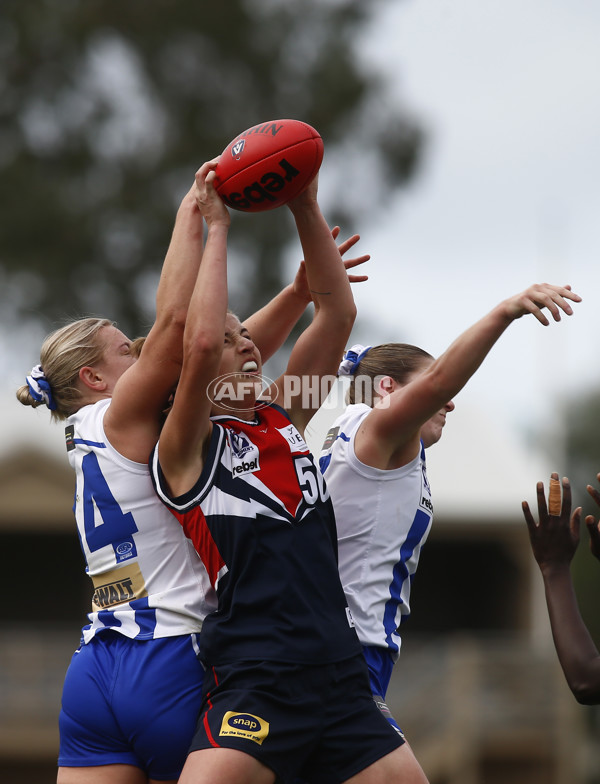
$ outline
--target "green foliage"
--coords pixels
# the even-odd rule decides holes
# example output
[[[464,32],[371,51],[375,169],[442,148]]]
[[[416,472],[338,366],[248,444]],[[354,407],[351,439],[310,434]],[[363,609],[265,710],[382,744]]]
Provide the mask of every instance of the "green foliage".
[[[584,514],[594,514],[597,518],[600,514],[600,510],[584,489],[589,484],[598,487],[596,477],[600,470],[600,390],[593,390],[585,395],[570,400],[564,407],[565,415],[568,426],[565,438],[565,450],[569,477],[573,488],[574,505],[582,505]]]
[[[600,590],[600,563],[590,554],[588,533],[582,520],[587,515],[593,515],[597,521],[600,517],[600,510],[585,490],[588,484],[600,489],[597,476],[600,471],[600,390],[596,390],[576,399],[570,400],[565,407],[567,420],[569,424],[565,442],[566,456],[566,475],[570,478],[573,491],[573,508],[580,505],[583,507],[580,545],[573,562],[572,571],[581,612],[596,643],[600,648],[600,615],[598,611],[598,594]]]
[[[364,216],[413,174],[423,138],[419,126],[387,97],[388,87],[379,75],[367,72],[356,53],[358,37],[378,7],[377,0],[229,0],[222,2],[147,0],[4,0],[0,8],[0,76],[3,99],[0,109],[0,209],[0,301],[5,319],[53,322],[92,313],[116,319],[127,334],[145,332],[152,318],[154,289],[180,198],[192,184],[194,172],[203,161],[219,153],[237,132],[270,118],[295,117],[316,126],[325,140],[327,165],[334,166],[336,148],[356,156],[367,149],[376,193],[361,202],[362,180],[344,175],[345,186],[327,216],[343,222],[344,236],[355,229],[355,216]],[[282,286],[284,250],[294,232],[286,209],[254,216],[235,214],[232,231],[233,307],[244,315],[265,301]]]

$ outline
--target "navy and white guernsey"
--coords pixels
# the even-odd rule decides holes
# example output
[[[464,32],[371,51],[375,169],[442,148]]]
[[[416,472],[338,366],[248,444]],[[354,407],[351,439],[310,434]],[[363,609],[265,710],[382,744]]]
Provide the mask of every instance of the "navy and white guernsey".
[[[130,638],[152,639],[200,632],[204,616],[217,605],[205,568],[184,532],[156,497],[147,465],[128,460],[113,448],[104,434],[103,419],[111,400],[107,399],[81,408],[67,420],[66,439],[68,458],[77,475],[74,508],[80,542],[94,589],[89,624],[83,630],[82,642],[86,643],[103,630],[112,629]]]
[[[253,422],[230,416],[213,417],[213,430],[205,466],[194,487],[183,496],[172,498],[167,491],[155,448],[151,461],[151,471],[158,494],[180,522],[205,564],[218,595],[218,610],[206,617],[200,641],[202,657],[210,665],[247,660],[266,660],[313,664],[331,663],[357,655],[362,651],[350,618],[337,567],[337,539],[334,515],[326,485],[304,440],[283,409],[273,405],[258,408]]]
[[[382,470],[365,465],[356,457],[354,443],[358,428],[372,408],[364,404],[352,404],[334,423],[327,435],[319,463],[325,476],[335,509],[338,532],[339,570],[358,636],[363,645],[387,648],[395,661],[398,657],[401,643],[398,627],[410,614],[409,601],[412,581],[417,568],[421,549],[431,529],[433,510],[430,488],[427,478],[424,447],[409,464],[395,470]]]

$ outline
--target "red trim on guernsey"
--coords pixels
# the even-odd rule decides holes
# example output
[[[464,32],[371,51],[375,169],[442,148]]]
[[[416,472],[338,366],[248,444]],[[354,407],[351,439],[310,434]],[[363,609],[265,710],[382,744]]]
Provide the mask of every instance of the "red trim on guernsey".
[[[171,510],[182,526],[186,535],[192,542],[196,550],[199,554],[206,569],[212,586],[216,585],[220,570],[226,565],[208,527],[204,512],[197,506],[185,513]]]
[[[210,694],[207,694],[206,700],[207,704],[207,709],[204,714],[203,719],[203,725],[208,739],[212,746],[218,749],[220,746],[215,740],[212,734],[209,724],[208,719],[208,715],[213,706],[210,698]],[[218,679],[215,670],[213,666],[212,670],[215,686],[218,686]]]

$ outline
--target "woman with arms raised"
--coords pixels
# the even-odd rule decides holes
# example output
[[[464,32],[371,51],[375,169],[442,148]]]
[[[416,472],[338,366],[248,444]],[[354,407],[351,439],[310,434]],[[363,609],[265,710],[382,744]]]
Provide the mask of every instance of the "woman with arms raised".
[[[185,330],[183,369],[174,402],[150,463],[158,495],[179,520],[198,551],[218,596],[218,609],[206,617],[200,641],[201,657],[206,666],[201,717],[179,784],[271,784],[276,780],[290,783],[298,777],[311,782],[422,784],[427,781],[407,746],[376,708],[369,689],[365,663],[347,608],[337,569],[335,520],[327,489],[304,439],[305,426],[320,403],[315,380],[334,375],[356,313],[348,281],[317,201],[317,181],[289,204],[303,249],[308,281],[315,305],[314,317],[293,348],[286,372],[259,399],[261,355],[247,330],[228,309],[227,242],[229,215],[213,189],[215,161],[203,165],[197,175],[199,198],[208,228],[205,253]]]

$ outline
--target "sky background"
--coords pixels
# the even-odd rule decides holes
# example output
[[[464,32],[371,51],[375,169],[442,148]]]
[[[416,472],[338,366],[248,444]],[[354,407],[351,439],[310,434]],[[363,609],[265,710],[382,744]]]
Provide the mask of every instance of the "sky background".
[[[393,97],[417,117],[428,134],[423,160],[414,182],[361,228],[360,252],[370,252],[369,281],[354,287],[360,317],[351,342],[378,343],[393,340],[415,343],[438,356],[458,335],[501,300],[537,282],[569,283],[584,298],[571,317],[545,328],[529,315],[509,327],[469,385],[455,398],[458,406],[472,407],[524,438],[560,426],[556,406],[600,385],[600,368],[596,358],[600,277],[600,3],[583,0],[391,0],[364,32],[360,54],[389,80]],[[38,354],[38,334],[33,348],[26,332],[3,336],[2,360],[8,365],[4,380],[11,397]],[[365,195],[377,184],[365,183]]]
[[[483,366],[456,399],[457,405],[471,404],[524,434],[546,429],[556,418],[556,404],[600,384],[600,370],[597,358],[600,262],[600,4],[585,0],[408,0],[390,4],[365,34],[363,55],[387,73],[396,98],[419,118],[429,135],[422,166],[413,184],[396,198],[377,219],[362,228],[360,250],[371,253],[370,282],[354,286],[360,316],[369,319],[368,326],[358,325],[354,334],[357,343],[377,343],[393,339],[417,344],[438,356],[454,338],[497,303],[537,282],[568,283],[584,298],[574,315],[546,328],[530,315],[512,324],[494,348]]]

